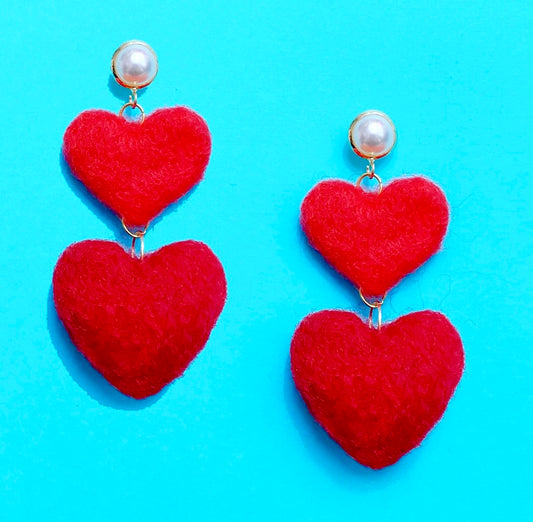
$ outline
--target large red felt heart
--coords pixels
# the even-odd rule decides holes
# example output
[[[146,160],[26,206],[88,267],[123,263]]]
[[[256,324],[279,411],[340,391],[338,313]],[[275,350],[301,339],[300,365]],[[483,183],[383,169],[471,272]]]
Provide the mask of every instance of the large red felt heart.
[[[400,281],[403,277],[417,268],[439,249],[447,228],[449,211],[445,196],[439,187],[423,177],[413,177],[396,180],[384,187],[382,193],[366,191],[352,183],[340,180],[326,180],[316,185],[306,196],[301,206],[301,225],[312,246],[322,254],[328,263],[358,287],[366,296],[381,296]]]
[[[90,110],[82,113],[74,119],[65,132],[63,147],[64,156],[73,173],[99,200],[110,208],[130,226],[144,226],[167,206],[181,197],[200,181],[209,160],[211,145],[209,130],[204,120],[196,113],[185,107],[158,109],[146,118],[144,122],[129,121],[122,117],[104,110]]]
[[[205,244],[194,241],[186,241],[170,244],[140,259],[129,254],[116,242],[88,240],[68,246],[58,261],[53,276],[53,293],[57,313],[77,348],[110,383],[123,393],[138,399],[155,394],[184,371],[205,344],[225,302],[226,284],[223,268],[218,259]]]
[[[328,310],[309,315],[301,322],[293,338],[291,348],[291,369],[296,386],[312,414],[333,439],[350,455],[362,464],[377,469],[390,465],[419,444],[443,414],[463,371],[464,355],[460,336],[443,314],[430,311],[412,313],[382,326],[380,330],[371,328],[352,312]]]

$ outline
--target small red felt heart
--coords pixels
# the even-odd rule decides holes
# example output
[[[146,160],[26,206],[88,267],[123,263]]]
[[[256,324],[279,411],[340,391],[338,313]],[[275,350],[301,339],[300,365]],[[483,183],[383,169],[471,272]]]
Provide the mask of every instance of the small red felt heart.
[[[105,110],[90,110],[82,113],[74,119],[65,132],[63,147],[64,156],[73,173],[93,195],[119,215],[129,226],[144,226],[167,206],[181,197],[200,181],[209,160],[211,145],[209,130],[204,120],[196,113],[185,107],[158,109],[146,118],[144,123],[129,120]]]
[[[366,296],[381,296],[408,274],[420,266],[439,249],[447,228],[449,215],[446,199],[440,188],[422,176],[396,180],[385,186],[381,193],[366,191],[352,183],[340,180],[326,180],[316,185],[306,196],[301,206],[301,225],[311,245],[323,255],[327,262],[359,288]]]
[[[124,394],[139,399],[155,394],[181,374],[204,346],[225,302],[226,284],[223,268],[218,259],[204,243],[187,241],[170,244],[140,259],[129,254],[116,242],[88,240],[69,246],[58,260],[53,277],[53,294],[57,312],[75,346],[109,382]]]
[[[291,348],[291,369],[296,386],[312,414],[333,439],[351,456],[365,466],[377,469],[393,464],[406,453],[418,445],[443,414],[463,372],[464,354],[460,337],[455,329],[443,314],[430,311],[412,313],[382,326],[380,330],[371,328],[352,312],[328,310],[309,315],[301,322],[293,338]]]

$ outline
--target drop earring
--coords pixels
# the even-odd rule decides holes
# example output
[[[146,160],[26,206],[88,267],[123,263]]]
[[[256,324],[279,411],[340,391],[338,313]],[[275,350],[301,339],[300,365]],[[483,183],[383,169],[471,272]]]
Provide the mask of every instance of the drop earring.
[[[389,117],[380,111],[366,111],[355,119],[349,129],[349,141],[355,153],[368,160],[367,169],[355,183],[334,179],[322,181],[307,194],[301,206],[301,225],[311,245],[320,252],[327,262],[357,287],[362,300],[370,309],[367,323],[351,312],[336,310],[319,311],[304,318],[295,332],[291,345],[291,369],[296,387],[315,419],[346,452],[363,465],[376,469],[391,465],[420,443],[442,416],[463,372],[464,354],[459,334],[443,314],[427,310],[409,314],[382,325],[381,309],[388,291],[405,276],[419,267],[439,249],[447,229],[449,217],[448,203],[440,188],[424,177],[415,176],[398,179],[385,185],[374,169],[376,160],[388,154],[396,143],[396,131]],[[375,190],[363,190],[362,181],[375,182]],[[377,310],[377,325],[372,314]]]
[[[70,245],[58,260],[53,277],[53,296],[57,312],[74,345],[111,384],[126,395],[139,399],[154,395],[184,371],[206,343],[224,305],[226,296],[226,280],[221,263],[205,243],[190,240],[169,244],[154,252],[144,254],[144,241],[150,222],[170,204],[180,198],[202,179],[211,152],[211,139],[207,125],[199,115],[185,107],[161,108],[147,116],[137,99],[138,91],[151,83],[158,70],[157,58],[151,47],[141,41],[129,41],[119,47],[112,58],[112,72],[118,83],[131,90],[131,96],[117,114],[102,110],[87,110],[76,117],[66,130],[63,143],[63,155],[72,172],[98,200],[118,215],[117,226],[122,226],[132,239],[130,252],[112,241],[88,240]],[[139,111],[140,117],[134,121],[124,118],[126,109]]]

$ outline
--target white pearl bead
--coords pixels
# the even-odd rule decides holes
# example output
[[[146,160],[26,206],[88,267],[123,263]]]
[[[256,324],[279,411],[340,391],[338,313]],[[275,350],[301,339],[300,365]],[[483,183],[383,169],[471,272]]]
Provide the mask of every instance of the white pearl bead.
[[[375,159],[380,158],[388,154],[392,149],[396,140],[396,133],[394,125],[387,115],[379,111],[372,110],[361,113],[351,124],[349,132],[349,139],[352,147],[355,153],[367,159]]]
[[[134,40],[122,44],[115,52],[112,59],[112,70],[117,82],[126,87],[131,88],[141,88],[146,86],[152,82],[156,75],[158,70],[157,57],[152,48],[143,42]]]

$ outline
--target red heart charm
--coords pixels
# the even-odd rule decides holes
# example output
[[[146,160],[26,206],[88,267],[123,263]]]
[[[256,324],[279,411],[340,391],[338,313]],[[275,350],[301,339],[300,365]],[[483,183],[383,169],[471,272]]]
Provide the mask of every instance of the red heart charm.
[[[302,321],[294,335],[291,346],[291,369],[296,386],[312,414],[333,439],[351,456],[365,466],[377,469],[390,465],[419,444],[443,414],[463,372],[464,354],[459,334],[443,314],[430,311],[412,313],[382,326],[380,330],[368,327],[358,316],[350,312],[328,310],[309,315]]]
[[[194,241],[186,241],[170,244],[140,259],[129,254],[116,242],[88,240],[68,246],[60,258],[53,274],[53,294],[57,313],[77,348],[108,381],[124,394],[139,399],[155,394],[174,379],[180,376],[206,343],[225,302],[226,284],[223,268],[218,259],[205,244]]]
[[[146,118],[144,123],[129,121],[122,117],[104,110],[90,110],[82,113],[74,119],[65,132],[63,147],[63,154],[74,175],[83,183],[92,194],[116,213],[130,226],[144,226],[167,206],[181,197],[200,181],[209,160],[211,148],[211,140],[207,125],[199,115],[184,106],[157,110]]]
[[[382,193],[366,191],[352,183],[340,180],[326,180],[316,185],[306,196],[301,206],[301,225],[311,245],[323,255],[327,262],[353,283],[367,296],[381,296],[400,281],[403,277],[417,268],[439,249],[447,229],[449,213],[445,196],[439,187],[423,177],[413,177],[396,180],[384,187]]]

